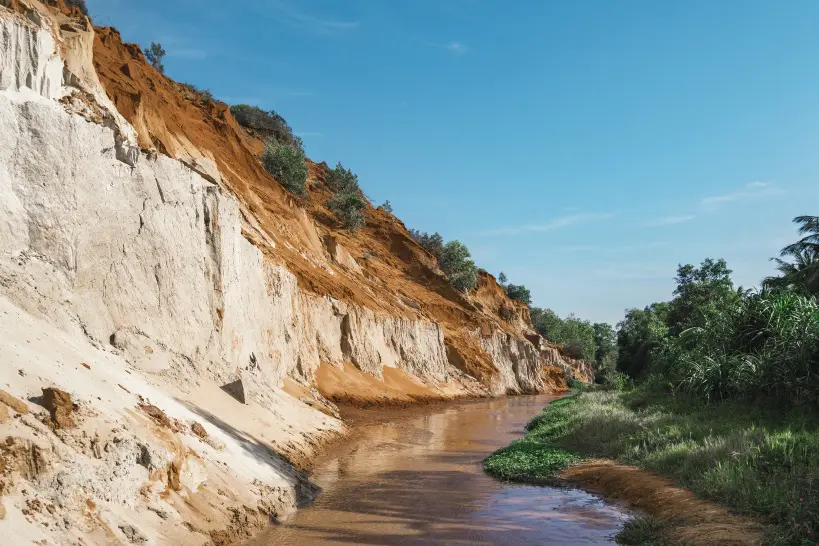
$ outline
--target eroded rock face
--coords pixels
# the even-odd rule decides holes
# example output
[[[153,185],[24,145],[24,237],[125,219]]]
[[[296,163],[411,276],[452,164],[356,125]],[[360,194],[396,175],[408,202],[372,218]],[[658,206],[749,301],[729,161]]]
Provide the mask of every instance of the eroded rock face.
[[[62,25],[64,66],[49,25],[39,14],[29,21],[16,14],[0,18],[6,37],[0,46],[3,67],[0,88],[15,92],[0,98],[0,249],[0,290],[28,311],[47,317],[61,328],[88,335],[100,344],[113,344],[141,368],[151,372],[173,374],[188,382],[201,373],[227,384],[238,371],[257,400],[287,375],[310,382],[320,362],[341,365],[346,361],[379,378],[384,367],[395,367],[429,381],[444,383],[452,378],[442,327],[434,322],[380,314],[359,306],[301,291],[294,274],[265,257],[242,233],[256,229],[244,217],[236,197],[219,184],[221,177],[211,161],[178,161],[161,154],[141,155],[132,144],[136,134],[104,95],[90,61],[93,30],[77,22]],[[492,378],[492,393],[542,391],[539,371],[544,363],[539,352],[526,340],[499,331],[479,334],[479,344],[489,355],[498,373]],[[95,104],[94,124],[51,99],[80,91]],[[359,268],[354,259],[328,234],[325,245],[334,261],[349,269]]]
[[[74,406],[70,394],[57,388],[42,388],[43,396],[43,406],[49,411],[52,425],[56,428],[64,429],[75,427],[74,417],[73,419]]]
[[[115,158],[113,131],[69,114],[53,103],[35,101],[21,102],[0,98],[0,133],[7,136],[0,145],[0,265],[1,290],[27,310],[50,318],[66,329],[83,332],[102,344],[114,343],[142,367],[157,372],[205,360],[208,372],[226,381],[238,365],[259,382],[277,385],[287,373],[309,379],[321,362],[338,363],[349,361],[377,376],[384,366],[399,367],[413,374],[445,381],[448,376],[442,329],[434,323],[380,315],[365,309],[300,291],[294,276],[282,267],[264,260],[260,251],[243,237],[239,207],[232,197],[179,162],[163,156],[142,159],[132,168]]]
[[[301,289],[296,276],[271,256],[272,243],[248,214],[248,207],[224,184],[215,164],[193,150],[180,160],[136,148],[136,132],[115,109],[99,85],[91,60],[93,29],[79,22],[48,22],[43,7],[26,16],[0,9],[0,303],[41,326],[42,337],[60,338],[61,351],[83,346],[72,362],[57,362],[33,356],[27,364],[53,379],[73,372],[96,378],[93,390],[75,377],[73,385],[54,380],[77,397],[55,388],[43,389],[43,400],[54,426],[51,446],[17,438],[5,452],[5,460],[18,474],[78,506],[89,496],[132,509],[142,502],[136,492],[149,478],[173,491],[196,490],[205,480],[198,458],[164,436],[179,434],[166,414],[172,401],[136,401],[137,387],[122,385],[134,370],[187,394],[203,384],[224,385],[240,377],[246,405],[229,405],[242,411],[260,406],[273,414],[304,420],[303,431],[340,429],[338,422],[283,394],[278,388],[287,375],[309,386],[321,364],[341,367],[348,362],[367,374],[381,378],[386,368],[397,368],[431,385],[447,385],[447,394],[458,394],[459,381],[477,383],[465,375],[469,363],[452,346],[448,357],[444,326],[422,316],[423,305],[405,297],[402,304],[413,313],[395,316]],[[224,416],[209,415],[209,435],[202,426],[191,431],[219,448],[210,454],[216,461],[223,447],[242,470],[238,484],[248,491],[275,484],[277,497],[267,503],[283,513],[308,494],[309,484],[222,420]],[[540,392],[545,388],[541,369],[561,357],[505,332],[477,331],[467,336],[483,358],[492,394]],[[121,420],[137,407],[159,425],[138,434],[113,432],[108,440],[81,429],[89,419]],[[357,273],[363,266],[341,245],[331,237],[321,243],[335,266]],[[97,360],[91,365],[89,345],[117,360],[117,379]],[[142,532],[130,523],[114,526],[130,542],[141,542]],[[28,413],[26,403],[12,396],[0,400],[19,413]],[[113,409],[119,395],[128,401],[123,410]],[[263,465],[253,458],[259,453],[268,458]],[[174,410],[188,422],[195,416]],[[78,402],[82,419],[78,419],[73,403]],[[396,298],[385,288],[381,296]]]
[[[5,406],[7,406],[16,412],[22,414],[28,414],[29,412],[28,406],[25,402],[5,391],[0,388],[0,402]]]
[[[56,43],[48,20],[36,12],[30,12],[25,16],[13,14],[0,18],[0,91],[29,92],[51,99],[59,98],[62,90],[63,62],[57,50]]]

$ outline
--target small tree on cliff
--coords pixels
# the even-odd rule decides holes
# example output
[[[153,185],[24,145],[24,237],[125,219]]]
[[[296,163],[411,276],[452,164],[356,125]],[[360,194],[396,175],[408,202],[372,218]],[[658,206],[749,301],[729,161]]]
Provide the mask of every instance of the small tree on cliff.
[[[410,237],[423,247],[428,252],[439,259],[444,246],[444,241],[442,236],[436,232],[432,234],[413,229],[409,230]]]
[[[366,206],[366,202],[359,185],[357,176],[351,170],[347,169],[339,162],[333,170],[329,171],[325,179],[327,184],[333,190],[333,195],[326,205],[334,212],[348,230],[356,230],[364,224],[364,210]]]
[[[279,144],[271,138],[267,143],[262,158],[262,163],[265,169],[283,186],[292,193],[299,196],[305,195],[308,170],[303,152],[292,146]]]
[[[532,302],[530,290],[524,285],[509,284],[505,286],[505,290],[507,294],[510,298],[524,303],[530,306]]]
[[[456,240],[450,242],[443,246],[439,258],[439,265],[442,271],[445,273],[453,287],[463,292],[467,292],[475,288],[477,284],[477,268],[467,247],[462,243]]]
[[[272,138],[279,144],[289,145],[304,152],[303,140],[295,134],[285,119],[274,110],[265,111],[258,107],[245,104],[238,104],[230,107],[231,112],[238,123],[265,140]]]
[[[164,73],[165,68],[163,62],[162,62],[166,52],[160,43],[151,42],[150,46],[145,53],[145,57],[151,65],[161,73]]]

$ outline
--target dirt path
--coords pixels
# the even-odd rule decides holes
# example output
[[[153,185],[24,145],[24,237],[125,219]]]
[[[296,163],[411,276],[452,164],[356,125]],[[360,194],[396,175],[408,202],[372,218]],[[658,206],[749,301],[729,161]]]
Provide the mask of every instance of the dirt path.
[[[611,461],[596,460],[570,467],[562,476],[567,481],[589,491],[597,493],[609,499],[619,499],[659,520],[669,523],[668,537],[679,542],[698,544],[743,545],[762,544],[765,526],[748,518],[732,514],[727,509],[697,497],[689,490],[675,486],[672,482],[653,473],[636,467],[620,465]]]

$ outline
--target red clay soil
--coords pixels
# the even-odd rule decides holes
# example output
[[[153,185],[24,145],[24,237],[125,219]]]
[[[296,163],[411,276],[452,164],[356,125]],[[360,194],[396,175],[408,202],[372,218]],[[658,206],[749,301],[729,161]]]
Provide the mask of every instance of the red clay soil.
[[[762,544],[764,527],[756,521],[732,514],[724,508],[696,497],[691,491],[677,487],[668,480],[648,471],[636,467],[620,465],[610,461],[590,461],[569,468],[562,476],[567,480],[606,497],[623,499],[631,505],[670,525],[666,534],[674,541],[685,544],[707,544],[733,546]]]
[[[247,228],[245,236],[259,247],[270,261],[282,264],[297,277],[301,288],[319,295],[326,295],[394,316],[421,318],[444,325],[449,352],[462,369],[488,385],[496,371],[489,357],[467,332],[503,330],[519,338],[534,334],[525,305],[509,300],[492,276],[482,271],[477,292],[470,299],[453,289],[436,267],[434,258],[412,240],[402,221],[387,212],[367,205],[365,227],[353,235],[342,229],[325,205],[330,196],[323,183],[327,169],[326,165],[309,163],[308,196],[298,200],[282,188],[262,167],[259,158],[265,144],[236,123],[226,103],[215,103],[189,87],[174,82],[148,64],[138,45],[124,43],[117,29],[95,27],[94,64],[102,84],[117,109],[136,129],[140,146],[188,162],[204,157],[216,163],[224,183],[235,193],[250,223],[257,223],[263,234]],[[341,246],[359,265],[334,263],[330,247]],[[276,242],[275,248],[262,242],[266,238]]]
[[[337,366],[324,364],[319,367],[316,378],[316,385],[322,396],[340,405],[361,408],[390,407],[404,407],[424,403],[452,400],[452,397],[442,395],[430,389],[411,376],[395,368],[385,367],[383,371],[383,380],[361,371],[352,364],[346,363],[343,369]]]

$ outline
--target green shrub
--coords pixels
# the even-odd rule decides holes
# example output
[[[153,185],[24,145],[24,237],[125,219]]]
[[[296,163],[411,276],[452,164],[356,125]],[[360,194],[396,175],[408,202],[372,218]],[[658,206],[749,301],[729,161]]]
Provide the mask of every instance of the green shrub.
[[[582,392],[588,389],[588,386],[583,382],[575,378],[571,378],[567,383],[568,388],[575,392]]]
[[[475,264],[467,247],[457,240],[450,242],[443,246],[439,259],[439,265],[441,269],[446,275],[453,287],[462,292],[467,292],[474,289],[477,285],[477,278],[478,272]]]
[[[787,403],[817,402],[819,391],[819,305],[814,297],[795,291],[784,291],[748,295],[736,305],[724,308],[718,315],[712,316],[705,326],[683,331],[679,337],[664,344],[652,354],[652,371],[669,379],[679,388],[709,399],[722,399],[734,397],[753,398],[762,395]]]
[[[340,161],[335,168],[327,172],[325,179],[326,183],[333,192],[356,192],[361,193],[358,177],[349,169],[344,168]]]
[[[262,163],[265,169],[283,186],[292,193],[298,196],[304,196],[306,192],[306,183],[308,171],[304,155],[301,150],[288,145],[283,145],[269,139],[262,157]]]
[[[382,209],[387,212],[391,214],[394,212],[393,208],[389,200],[387,200],[379,207]]]
[[[152,66],[161,73],[164,73],[165,68],[163,62],[166,52],[160,43],[152,42],[145,53],[145,57]]]
[[[413,229],[409,230],[410,237],[414,240],[437,259],[440,258],[444,245],[444,238],[437,232],[430,234]]]
[[[519,301],[528,305],[532,302],[530,290],[524,285],[508,284],[505,288],[506,294],[512,299]]]
[[[638,516],[626,522],[623,528],[615,537],[617,544],[639,546],[671,546],[672,542],[664,536],[664,532],[668,527],[667,523],[648,517]]]
[[[563,449],[589,458],[604,457],[655,471],[694,491],[697,495],[723,503],[742,513],[754,514],[773,524],[765,544],[811,544],[819,530],[819,414],[805,407],[785,410],[773,406],[729,400],[717,403],[706,403],[690,395],[653,390],[659,384],[647,382],[630,392],[589,392],[553,403],[531,422],[525,439],[532,443],[539,442],[545,450]],[[651,528],[659,522],[643,522],[629,529],[627,536],[640,536],[644,524]]]
[[[344,191],[335,194],[328,202],[328,207],[335,212],[343,224],[345,228],[352,230],[358,230],[364,223],[364,210],[366,206],[366,202],[361,194],[357,192]]]
[[[667,317],[669,312],[669,302],[651,304],[643,309],[630,309],[626,311],[625,317],[617,326],[617,341],[618,351],[616,368],[634,378],[641,378],[648,373],[650,354],[657,348],[662,346],[668,335]]]
[[[633,382],[629,376],[621,372],[614,371],[609,375],[605,376],[603,383],[606,387],[619,391],[624,391],[632,388]]]
[[[292,129],[283,117],[273,110],[265,111],[258,107],[244,104],[230,106],[231,113],[239,124],[257,134],[263,139],[268,140],[273,139],[277,144],[288,145],[304,153],[303,140],[293,133]]]
[[[199,89],[196,85],[188,83],[178,83],[184,90],[186,94],[186,98],[190,99],[194,99],[198,98],[206,102],[212,102],[215,100],[212,92],[208,89]]]
[[[332,198],[328,201],[327,205],[337,216],[342,222],[345,228],[355,230],[361,227],[364,223],[364,212],[367,202],[363,195],[358,182],[358,177],[351,170],[347,169],[339,162],[335,168],[327,173],[325,180],[327,184],[333,192]]]
[[[552,341],[563,345],[565,353],[573,358],[591,361],[595,359],[597,349],[594,326],[588,321],[577,318],[574,314],[570,314],[566,319],[561,319],[553,310],[531,307],[530,313],[533,326],[543,336]]]

